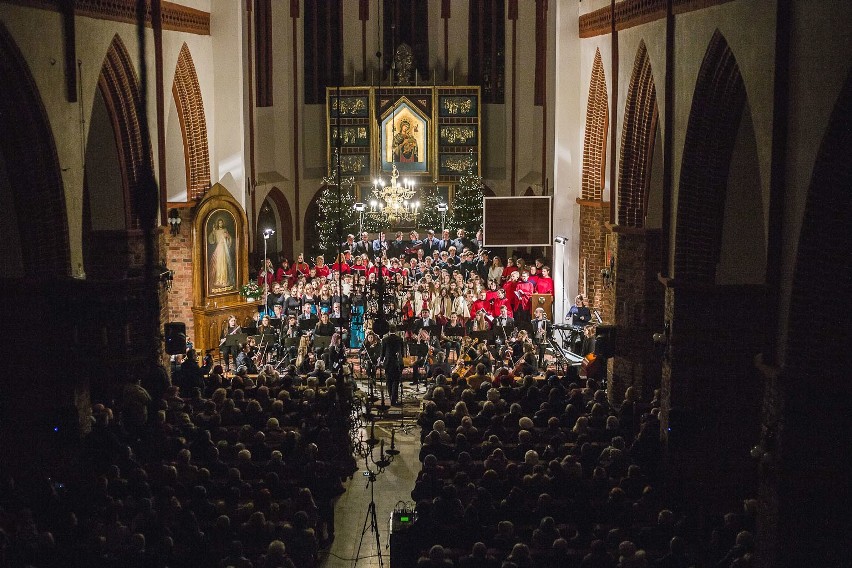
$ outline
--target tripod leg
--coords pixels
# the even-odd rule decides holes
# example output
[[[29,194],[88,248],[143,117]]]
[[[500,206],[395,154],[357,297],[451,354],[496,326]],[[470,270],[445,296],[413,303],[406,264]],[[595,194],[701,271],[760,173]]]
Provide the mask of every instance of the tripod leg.
[[[368,530],[368,522],[370,522],[370,530],[373,530],[373,526],[375,517],[375,503],[371,501],[368,507],[363,526],[358,548],[354,559],[353,568],[356,566],[360,557],[360,553],[363,543],[364,536]],[[378,542],[378,532],[376,537]]]
[[[380,567],[383,567],[383,561],[380,542],[379,526],[378,525],[376,508],[375,503],[372,503],[372,529],[375,533],[376,545],[376,550],[378,557]]]

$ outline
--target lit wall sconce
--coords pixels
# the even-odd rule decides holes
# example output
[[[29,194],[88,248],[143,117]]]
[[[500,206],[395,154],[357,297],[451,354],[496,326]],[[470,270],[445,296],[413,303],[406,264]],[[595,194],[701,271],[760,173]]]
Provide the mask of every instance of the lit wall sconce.
[[[611,255],[609,265],[601,269],[601,275],[603,283],[605,289],[611,287],[614,281],[614,256]]]
[[[157,265],[158,277],[159,283],[165,287],[167,291],[171,290],[174,277],[174,270],[168,269],[164,261],[162,261],[158,267]]]
[[[178,209],[173,209],[169,210],[168,217],[168,222],[170,226],[170,234],[173,236],[177,236],[179,233],[180,225],[182,221]]]
[[[671,324],[667,321],[665,324],[663,332],[654,333],[652,337],[655,348],[657,352],[657,355],[663,359],[668,360],[670,356],[670,346]]]

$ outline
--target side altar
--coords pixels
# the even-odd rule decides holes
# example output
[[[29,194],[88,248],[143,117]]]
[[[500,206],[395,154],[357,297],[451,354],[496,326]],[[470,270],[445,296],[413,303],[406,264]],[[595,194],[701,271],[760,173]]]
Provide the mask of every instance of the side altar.
[[[218,347],[221,334],[230,316],[236,316],[239,325],[247,325],[257,312],[257,302],[246,302],[239,294],[240,288],[248,282],[248,222],[246,212],[223,185],[215,184],[206,194],[195,210],[192,226],[193,236],[193,306],[195,349],[204,350]]]

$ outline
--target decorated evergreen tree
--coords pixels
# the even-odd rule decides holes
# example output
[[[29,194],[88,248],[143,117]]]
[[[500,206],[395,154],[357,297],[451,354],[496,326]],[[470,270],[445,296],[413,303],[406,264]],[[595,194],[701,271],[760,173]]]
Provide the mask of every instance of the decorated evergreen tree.
[[[432,185],[418,190],[421,206],[418,215],[417,223],[421,238],[425,238],[427,229],[432,229],[439,233],[441,229],[441,213],[437,211],[437,206],[443,199],[436,186]]]
[[[476,166],[472,150],[471,151],[466,172],[461,177],[454,193],[451,211],[446,225],[454,229],[464,229],[467,233],[474,235],[482,225],[483,213],[483,180],[481,176],[475,174]]]
[[[354,210],[355,196],[355,187],[353,178],[344,178],[341,183],[340,195],[338,200],[338,189],[334,178],[323,179],[326,184],[317,203],[318,207],[318,212],[316,231],[317,239],[313,247],[313,255],[324,254],[327,263],[331,264],[335,261],[339,245],[345,238],[347,234],[356,232],[358,228],[358,213]]]

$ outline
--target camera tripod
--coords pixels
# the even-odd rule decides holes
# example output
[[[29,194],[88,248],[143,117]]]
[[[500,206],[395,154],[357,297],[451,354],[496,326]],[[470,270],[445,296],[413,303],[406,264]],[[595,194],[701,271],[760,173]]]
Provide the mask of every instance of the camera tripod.
[[[376,479],[376,473],[369,469],[363,473],[367,478],[367,485],[370,489],[371,495],[371,500],[368,506],[358,547],[353,564],[353,568],[357,565],[360,558],[360,553],[363,543],[364,537],[368,530],[368,521],[369,523],[369,531],[375,534],[376,546],[376,550],[379,566],[383,568],[383,559],[381,551],[379,528],[377,518],[376,505],[374,495],[374,486]]]

